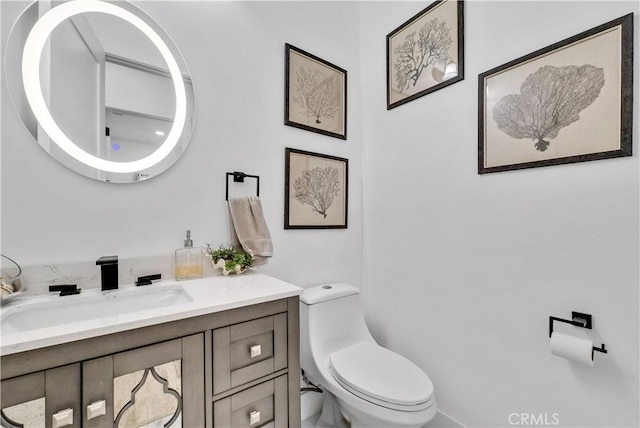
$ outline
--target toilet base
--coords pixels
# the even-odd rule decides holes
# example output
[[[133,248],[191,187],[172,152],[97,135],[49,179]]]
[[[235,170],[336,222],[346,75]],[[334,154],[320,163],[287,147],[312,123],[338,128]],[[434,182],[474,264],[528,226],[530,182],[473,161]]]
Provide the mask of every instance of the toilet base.
[[[334,395],[326,390],[322,392],[324,397],[323,402],[322,411],[315,428],[350,428],[351,426],[345,419],[340,411],[340,407]]]
[[[349,423],[346,427],[355,428],[418,428],[422,427],[434,417],[438,411],[435,402],[430,408],[417,412],[401,412],[384,408],[376,405],[367,403],[367,409],[362,409],[358,407],[354,407],[348,400],[342,400],[339,398],[335,398],[336,403],[340,408],[340,412],[344,414]],[[338,427],[342,425],[335,425]]]
[[[431,408],[418,412],[403,412],[391,411],[393,416],[393,421],[388,420],[364,412],[337,398],[326,389],[322,392],[324,397],[322,411],[315,425],[316,428],[416,428],[422,427],[432,419],[437,412],[437,406],[434,404]],[[378,408],[381,412],[386,413],[388,409]]]

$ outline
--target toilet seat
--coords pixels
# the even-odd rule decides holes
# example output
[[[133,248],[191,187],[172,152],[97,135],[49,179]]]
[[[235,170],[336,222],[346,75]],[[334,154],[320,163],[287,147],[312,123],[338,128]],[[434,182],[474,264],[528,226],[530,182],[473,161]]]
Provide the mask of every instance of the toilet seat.
[[[427,375],[416,365],[407,359],[387,349],[370,342],[361,342],[331,354],[329,369],[335,380],[348,391],[361,398],[377,405],[391,409],[405,411],[420,411],[428,408],[434,404],[433,395],[433,384]]]

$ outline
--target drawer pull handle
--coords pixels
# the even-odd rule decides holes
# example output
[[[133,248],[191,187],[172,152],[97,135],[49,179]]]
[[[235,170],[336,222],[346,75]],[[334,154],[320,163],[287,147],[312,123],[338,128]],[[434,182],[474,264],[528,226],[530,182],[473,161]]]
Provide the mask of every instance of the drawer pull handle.
[[[68,426],[73,424],[73,408],[62,410],[52,415],[52,428],[58,428]]]
[[[261,345],[255,345],[250,347],[250,357],[253,358],[260,356],[262,353],[261,349]]]
[[[249,414],[249,418],[250,426],[252,426],[260,422],[260,412],[258,411],[253,411]]]
[[[87,420],[90,420],[102,415],[106,414],[106,400],[101,400],[92,403],[87,406]]]

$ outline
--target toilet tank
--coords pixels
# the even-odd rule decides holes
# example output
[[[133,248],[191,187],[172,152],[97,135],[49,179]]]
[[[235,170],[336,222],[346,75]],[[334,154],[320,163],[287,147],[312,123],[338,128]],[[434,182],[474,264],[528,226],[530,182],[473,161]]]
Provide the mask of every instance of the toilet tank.
[[[351,285],[339,283],[329,284],[306,288],[300,298],[300,321],[301,365],[304,370],[317,380],[323,378],[319,375],[317,365],[328,365],[328,357],[334,352],[356,343],[366,341],[375,342],[366,325],[361,305],[359,290]]]

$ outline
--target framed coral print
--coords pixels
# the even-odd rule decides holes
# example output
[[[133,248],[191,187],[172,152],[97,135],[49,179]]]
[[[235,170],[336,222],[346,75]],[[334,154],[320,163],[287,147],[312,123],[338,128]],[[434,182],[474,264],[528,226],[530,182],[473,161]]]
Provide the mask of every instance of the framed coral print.
[[[464,79],[464,2],[460,0],[438,0],[424,9],[387,35],[386,41],[387,79],[387,110],[391,109],[460,81]]]
[[[285,148],[285,208],[284,229],[320,229],[347,228],[348,196],[348,159],[333,156],[287,148]]]
[[[633,14],[628,14],[478,75],[478,174],[628,156],[632,155],[633,69]]]
[[[345,140],[347,139],[347,71],[318,57],[293,46],[285,43],[285,125],[291,126]]]

